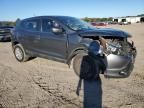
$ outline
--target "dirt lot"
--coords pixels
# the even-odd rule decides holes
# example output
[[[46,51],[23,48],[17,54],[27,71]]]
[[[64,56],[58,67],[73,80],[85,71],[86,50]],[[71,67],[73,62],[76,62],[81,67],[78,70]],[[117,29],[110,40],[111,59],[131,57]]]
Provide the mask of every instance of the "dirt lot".
[[[82,105],[88,102],[88,101],[96,99],[94,103],[100,103],[100,99],[102,94],[102,104],[104,108],[144,108],[144,55],[143,57],[144,51],[144,24],[134,24],[130,25],[117,25],[109,26],[107,27],[118,28],[127,31],[133,35],[133,39],[137,48],[138,52],[137,56],[134,70],[130,77],[125,79],[106,79],[101,75],[102,86],[100,82],[84,82],[84,87],[80,92],[80,97],[75,94],[78,83],[78,79],[72,70],[69,69],[67,65],[45,59],[39,58],[34,59],[25,63],[20,63],[16,61],[12,52],[11,47],[11,43],[0,43],[0,108],[41,108],[79,108],[84,106]],[[92,99],[86,98],[90,96]],[[90,88],[92,89],[86,89],[86,87]]]

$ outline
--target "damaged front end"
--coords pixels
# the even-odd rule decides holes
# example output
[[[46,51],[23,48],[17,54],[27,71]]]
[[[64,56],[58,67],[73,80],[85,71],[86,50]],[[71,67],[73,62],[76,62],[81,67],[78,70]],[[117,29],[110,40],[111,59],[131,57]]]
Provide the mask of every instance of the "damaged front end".
[[[106,71],[103,71],[102,74],[104,74],[105,77],[116,78],[125,78],[129,76],[132,71],[134,67],[135,59],[137,53],[136,49],[134,45],[134,42],[130,42],[129,40],[131,36],[132,37],[129,33],[119,30],[111,29],[97,29],[93,30],[84,32],[80,32],[80,37],[81,35],[84,39],[85,38],[98,42],[99,42],[100,48],[101,49],[103,50],[102,53],[105,56],[100,56],[106,65]],[[93,51],[95,52],[94,49]]]
[[[99,37],[100,44],[103,46],[103,51],[106,58],[106,61],[105,61],[107,64],[107,69],[104,73],[105,77],[106,77],[123,78],[128,77],[132,71],[133,70],[136,54],[137,54],[136,49],[134,45],[134,42],[129,42],[127,38],[119,37]]]

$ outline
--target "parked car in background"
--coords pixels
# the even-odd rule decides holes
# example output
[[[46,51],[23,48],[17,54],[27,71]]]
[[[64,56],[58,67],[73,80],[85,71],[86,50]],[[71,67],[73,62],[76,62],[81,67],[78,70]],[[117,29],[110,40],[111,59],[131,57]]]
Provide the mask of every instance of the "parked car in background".
[[[96,26],[107,26],[109,24],[105,22],[91,22],[91,25]]]
[[[15,28],[12,33],[12,46],[15,57],[19,62],[23,62],[27,61],[31,57],[42,57],[61,62],[66,63],[73,66],[74,71],[79,77],[87,79],[92,78],[100,74],[104,74],[107,77],[125,78],[129,76],[133,69],[136,55],[136,49],[133,42],[132,43],[128,41],[128,38],[133,37],[128,33],[120,30],[99,28],[94,27],[87,23],[79,19],[73,17],[63,16],[41,16],[29,18],[22,20],[17,23]]]
[[[11,30],[14,28],[11,26],[1,26],[0,29],[0,41],[10,41],[11,39]]]
[[[129,22],[125,19],[122,19],[121,22],[118,23],[121,25],[127,25],[132,23],[130,22]]]
[[[112,21],[108,21],[108,25],[114,25],[118,24],[118,22]]]
[[[96,26],[96,22],[91,22],[89,23],[93,26]]]
[[[119,25],[125,25],[132,24],[130,22],[119,22]]]

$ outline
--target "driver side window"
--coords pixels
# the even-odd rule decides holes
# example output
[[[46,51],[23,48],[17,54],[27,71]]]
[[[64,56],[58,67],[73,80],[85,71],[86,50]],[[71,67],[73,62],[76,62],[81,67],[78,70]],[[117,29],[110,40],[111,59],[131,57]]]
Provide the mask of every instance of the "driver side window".
[[[45,32],[51,32],[53,27],[57,27],[56,28],[60,27],[58,23],[53,20],[47,19],[43,19],[42,22],[42,31]]]

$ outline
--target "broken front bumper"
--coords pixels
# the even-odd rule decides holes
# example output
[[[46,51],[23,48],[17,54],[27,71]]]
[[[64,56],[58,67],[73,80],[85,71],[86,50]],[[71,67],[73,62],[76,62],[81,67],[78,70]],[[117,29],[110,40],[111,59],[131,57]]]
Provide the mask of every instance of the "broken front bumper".
[[[134,66],[134,63],[135,59],[133,55],[129,56],[122,56],[111,54],[110,54],[106,56],[107,68],[105,72],[104,71],[104,75],[105,77],[116,78],[125,78],[129,76],[133,70]]]

